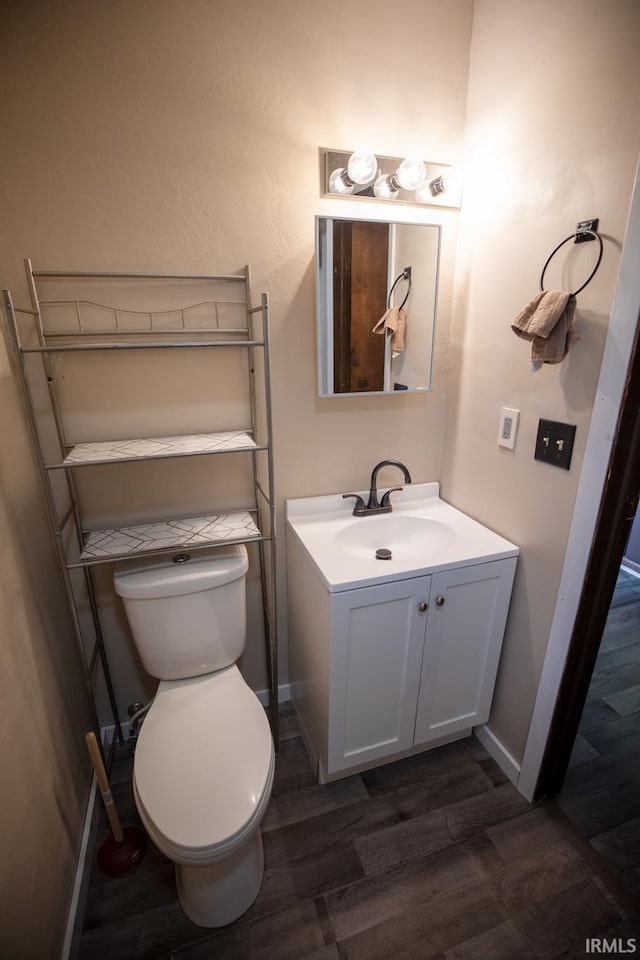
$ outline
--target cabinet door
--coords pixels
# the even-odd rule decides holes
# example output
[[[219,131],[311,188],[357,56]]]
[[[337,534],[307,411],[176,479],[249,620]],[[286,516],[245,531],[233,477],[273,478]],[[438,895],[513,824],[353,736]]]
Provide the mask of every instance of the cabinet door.
[[[486,721],[489,715],[515,570],[516,557],[433,574],[433,578],[416,719],[415,743],[419,744],[460,731]]]
[[[332,603],[328,768],[330,773],[382,758],[412,747],[429,593],[430,576],[348,591],[333,596]]]

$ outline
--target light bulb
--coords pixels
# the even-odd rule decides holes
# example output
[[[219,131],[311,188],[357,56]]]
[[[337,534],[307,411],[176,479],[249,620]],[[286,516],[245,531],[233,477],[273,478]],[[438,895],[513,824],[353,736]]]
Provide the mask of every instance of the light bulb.
[[[352,153],[348,161],[347,170],[348,176],[354,183],[363,185],[371,182],[374,178],[377,172],[378,167],[376,157],[371,151],[360,149]]]
[[[397,180],[401,188],[408,191],[413,191],[420,187],[426,177],[426,170],[425,165],[421,160],[409,158],[403,161],[398,168],[394,176]]]
[[[379,177],[374,186],[374,195],[381,199],[397,199],[400,188],[407,191],[415,191],[424,183],[426,176],[426,168],[424,163],[420,160],[408,158],[401,163],[395,172],[389,175]]]
[[[462,187],[462,182],[463,178],[461,168],[455,166],[450,168],[437,178],[430,182],[429,187],[432,196],[437,196],[444,193],[448,193],[453,195],[461,193]]]
[[[332,172],[329,178],[329,193],[345,196],[353,194],[355,183],[349,177],[345,168],[338,168]]]
[[[386,175],[382,175],[375,180],[374,189],[374,194],[377,198],[389,200],[396,199],[398,196],[398,189],[394,189],[392,181],[392,176]]]

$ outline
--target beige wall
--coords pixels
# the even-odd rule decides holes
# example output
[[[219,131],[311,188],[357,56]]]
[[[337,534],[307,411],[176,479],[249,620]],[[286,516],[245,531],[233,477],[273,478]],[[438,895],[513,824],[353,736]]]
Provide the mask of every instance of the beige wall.
[[[640,7],[635,0],[561,0],[509,3],[502,0],[482,0],[476,6],[471,57],[465,162],[468,174],[462,218],[457,300],[451,340],[451,375],[442,477],[443,497],[517,543],[522,550],[490,726],[517,761],[521,759],[554,609],[592,408],[640,144],[640,64],[636,49],[640,31]],[[510,322],[537,292],[541,270],[549,253],[582,219],[598,216],[605,245],[604,260],[593,282],[578,296],[578,340],[564,364],[529,374],[529,346],[510,332]],[[576,440],[570,473],[532,459],[539,417],[577,424]],[[568,244],[549,267],[545,288],[577,288],[595,263],[594,243],[575,248]],[[496,442],[501,405],[521,410],[520,430],[515,451],[499,448]]]
[[[90,727],[84,686],[79,669],[72,631],[53,554],[46,517],[17,392],[9,371],[4,347],[0,343],[0,541],[3,545],[0,560],[0,701],[2,705],[0,729],[2,856],[0,860],[0,956],[18,960],[59,957],[86,803],[90,768],[82,736]]]
[[[364,216],[368,206],[319,198],[319,148],[370,145],[381,154],[425,154],[427,159],[455,161],[462,152],[472,8],[471,0],[404,0],[394,11],[393,18],[419,29],[389,29],[389,7],[381,0],[363,6],[334,0],[318,5],[286,0],[273,4],[254,2],[176,4],[146,0],[137,3],[16,5],[5,25],[5,107],[3,111],[5,184],[1,243],[3,282],[22,288],[22,256],[49,268],[233,273],[249,262],[255,291],[268,290],[271,300],[273,393],[277,491],[280,514],[284,498],[365,487],[373,464],[388,456],[407,462],[416,480],[431,480],[439,474],[445,402],[448,325],[451,304],[456,214],[418,211],[420,219],[443,224],[443,262],[434,391],[428,396],[318,400],[316,378],[314,260],[314,217],[319,213]],[[149,692],[116,614],[109,619],[116,682],[123,716],[131,699]],[[253,686],[265,687],[260,630],[251,635],[244,665]],[[286,680],[286,642],[282,643],[281,669]],[[29,69],[20,68],[28,51]]]

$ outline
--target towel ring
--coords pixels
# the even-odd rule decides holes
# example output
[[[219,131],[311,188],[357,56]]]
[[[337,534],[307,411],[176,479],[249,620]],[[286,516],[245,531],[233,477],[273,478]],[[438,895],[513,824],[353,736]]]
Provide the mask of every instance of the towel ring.
[[[408,281],[408,286],[406,294],[399,308],[402,309],[407,301],[412,289],[412,279],[411,274],[413,269],[409,266],[402,271],[395,280],[389,292],[387,300],[387,309],[390,309],[392,296],[395,288],[400,281],[404,279]]]
[[[588,234],[599,242],[599,252],[597,260],[593,269],[586,281],[570,295],[574,297],[584,289],[594,277],[599,267],[603,254],[603,243],[599,234],[591,230],[582,230],[580,234]],[[544,293],[544,276],[547,268],[551,260],[564,244],[576,238],[575,232],[558,244],[549,256],[543,267],[540,279],[540,290]]]

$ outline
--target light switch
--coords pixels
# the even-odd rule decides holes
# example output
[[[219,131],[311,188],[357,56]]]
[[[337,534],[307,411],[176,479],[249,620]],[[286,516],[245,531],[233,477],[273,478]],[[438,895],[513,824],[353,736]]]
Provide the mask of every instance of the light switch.
[[[541,419],[540,418],[534,456],[538,460],[569,470],[570,466],[576,429],[575,425]]]

